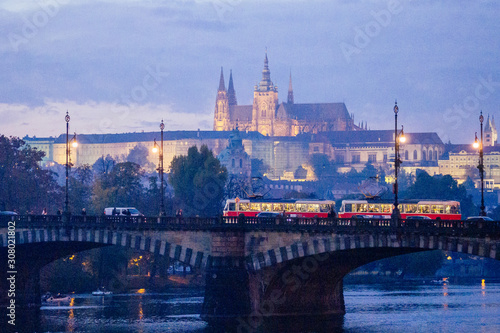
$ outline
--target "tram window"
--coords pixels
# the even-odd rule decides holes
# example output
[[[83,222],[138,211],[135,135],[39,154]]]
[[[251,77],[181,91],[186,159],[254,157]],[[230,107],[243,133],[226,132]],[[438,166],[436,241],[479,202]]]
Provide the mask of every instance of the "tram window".
[[[367,212],[367,204],[356,204],[356,212]]]
[[[308,208],[307,211],[310,212],[319,212],[319,204],[308,204]]]
[[[418,205],[414,204],[409,204],[405,205],[406,207],[406,213],[417,213],[418,211]]]
[[[280,203],[274,203],[273,206],[273,211],[280,212],[282,212],[284,209],[284,205]]]
[[[295,204],[291,203],[287,203],[286,205],[285,203],[285,210],[288,212],[294,212],[295,210]]]
[[[249,203],[241,203],[240,201],[239,206],[239,210],[244,211],[248,211],[249,209]]]
[[[352,212],[353,205],[351,204],[345,204],[344,206],[345,212]]]
[[[451,212],[451,207],[450,205],[446,205],[445,208],[445,214],[450,214]]]
[[[230,202],[229,205],[228,210],[231,211],[235,211],[236,209],[236,204],[234,202]]]
[[[329,212],[330,210],[330,205],[328,204],[321,204],[319,205],[320,211],[321,212]]]
[[[428,205],[421,205],[420,208],[420,213],[428,213],[426,214],[430,213],[430,206]]]
[[[272,204],[268,203],[262,203],[262,208],[261,212],[262,211],[268,212],[272,210]]]
[[[435,214],[443,213],[443,206],[441,205],[431,205],[431,212]]]
[[[260,211],[260,203],[251,203],[250,206],[250,210],[253,211]]]
[[[296,204],[296,208],[298,212],[306,212],[307,210],[307,204]]]
[[[382,204],[381,207],[381,212],[386,213],[390,213],[391,211],[391,205],[387,204]]]
[[[380,205],[376,204],[369,204],[368,207],[368,211],[371,212],[379,212],[380,210]]]

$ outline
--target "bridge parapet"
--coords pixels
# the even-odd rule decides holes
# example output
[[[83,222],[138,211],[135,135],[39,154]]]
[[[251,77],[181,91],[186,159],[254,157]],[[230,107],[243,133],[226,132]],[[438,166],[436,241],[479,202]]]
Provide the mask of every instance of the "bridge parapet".
[[[8,221],[14,221],[17,228],[42,228],[46,227],[69,228],[114,229],[139,231],[144,230],[184,230],[215,231],[274,231],[338,233],[358,233],[393,232],[435,233],[440,235],[473,237],[474,236],[483,237],[487,236],[494,239],[500,238],[500,221],[435,220],[401,220],[395,225],[391,219],[363,219],[301,218],[273,218],[241,217],[212,217],[208,218],[192,217],[147,217],[141,216],[137,217],[123,216],[71,216],[69,221],[64,221],[62,216],[24,215],[0,216],[0,228],[6,228]]]

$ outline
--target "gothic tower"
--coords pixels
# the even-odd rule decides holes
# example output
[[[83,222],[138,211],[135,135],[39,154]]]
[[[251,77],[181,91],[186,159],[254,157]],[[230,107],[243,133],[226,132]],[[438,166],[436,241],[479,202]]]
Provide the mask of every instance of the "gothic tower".
[[[230,75],[228,89],[228,103],[230,106],[233,105],[237,105],[237,101],[234,87],[233,85],[232,70],[230,70]]]
[[[484,130],[484,146],[495,146],[497,139],[497,132],[493,116],[490,118],[489,114],[488,116]]]
[[[265,53],[264,68],[262,72],[262,79],[259,84],[255,86],[254,93],[254,99],[252,111],[252,130],[257,131],[264,135],[274,136],[274,124],[276,111],[278,103],[278,88],[274,86],[270,78],[270,72],[268,64],[267,52]]]
[[[294,102],[293,89],[292,85],[292,81],[291,72],[290,73],[289,86],[288,90],[287,103],[289,104],[293,104]]]
[[[219,86],[216,99],[214,117],[214,131],[225,131],[230,130],[229,102],[228,94],[225,88],[224,78],[223,74],[223,70],[221,66],[221,72]],[[230,84],[232,87],[232,76],[230,80]],[[234,87],[233,90],[234,93]]]

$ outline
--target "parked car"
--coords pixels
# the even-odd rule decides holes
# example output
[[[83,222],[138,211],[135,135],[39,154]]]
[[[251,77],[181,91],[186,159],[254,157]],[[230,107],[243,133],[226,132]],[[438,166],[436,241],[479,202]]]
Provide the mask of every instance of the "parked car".
[[[19,214],[13,211],[0,211],[0,215],[17,215]]]
[[[468,221],[478,222],[483,221],[495,221],[489,217],[485,216],[471,216],[466,219]]]
[[[430,220],[430,217],[426,216],[409,216],[405,219],[409,220],[407,219],[416,220]]]
[[[104,209],[104,215],[109,216],[143,216],[136,208],[132,207],[108,207]]]
[[[258,219],[259,218],[276,218],[280,216],[281,216],[281,214],[277,212],[261,212],[257,214]]]

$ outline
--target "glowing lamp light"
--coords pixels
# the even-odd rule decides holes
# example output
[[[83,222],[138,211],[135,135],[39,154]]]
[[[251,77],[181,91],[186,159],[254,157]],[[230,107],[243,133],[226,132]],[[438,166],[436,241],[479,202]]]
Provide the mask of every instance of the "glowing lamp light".
[[[402,143],[406,142],[406,137],[402,134],[399,139],[400,142]]]
[[[72,143],[72,147],[75,148],[79,147],[78,146],[78,142],[77,141],[73,141]]]
[[[155,153],[159,152],[158,151],[158,149],[156,146],[152,148],[152,152]]]

